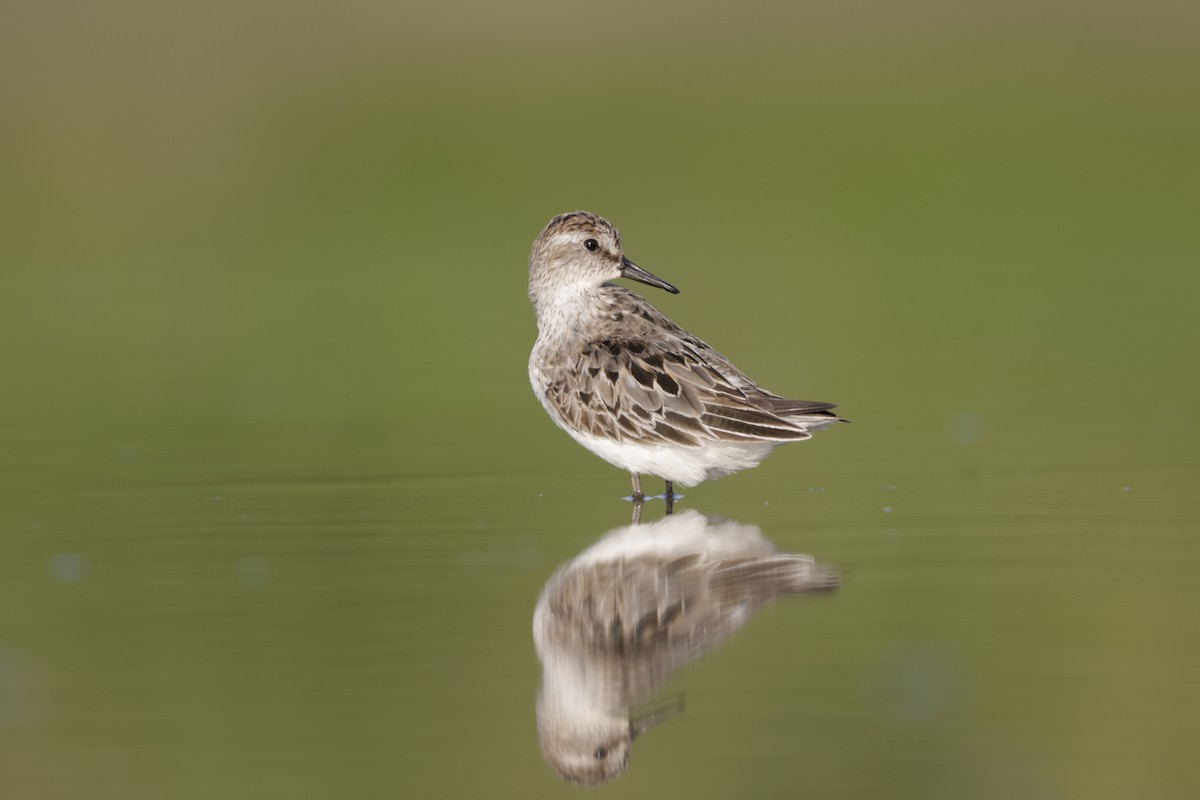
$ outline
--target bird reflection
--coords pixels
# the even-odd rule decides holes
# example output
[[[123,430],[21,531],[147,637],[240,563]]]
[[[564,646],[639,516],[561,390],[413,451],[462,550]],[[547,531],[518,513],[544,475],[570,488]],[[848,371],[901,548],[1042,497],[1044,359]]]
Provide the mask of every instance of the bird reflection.
[[[534,640],[544,671],[537,698],[538,737],[545,760],[564,780],[592,784],[611,780],[627,768],[632,740],[681,709],[680,699],[645,705],[675,672],[725,640],[758,610],[777,598],[837,587],[837,573],[808,556],[779,552],[756,528],[689,510],[654,523],[617,528],[558,570],[545,586],[534,613]]]

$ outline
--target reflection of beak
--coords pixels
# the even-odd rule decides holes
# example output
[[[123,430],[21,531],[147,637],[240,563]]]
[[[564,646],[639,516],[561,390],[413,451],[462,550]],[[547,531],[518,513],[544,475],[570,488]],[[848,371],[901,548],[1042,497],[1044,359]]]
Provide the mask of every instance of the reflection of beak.
[[[644,711],[632,716],[630,723],[631,738],[635,739],[642,734],[683,711],[684,707],[684,696],[680,694],[660,701],[658,704],[647,707]]]
[[[638,266],[625,257],[622,257],[621,272],[622,277],[632,279],[648,285],[663,289],[673,294],[679,294],[679,289]]]

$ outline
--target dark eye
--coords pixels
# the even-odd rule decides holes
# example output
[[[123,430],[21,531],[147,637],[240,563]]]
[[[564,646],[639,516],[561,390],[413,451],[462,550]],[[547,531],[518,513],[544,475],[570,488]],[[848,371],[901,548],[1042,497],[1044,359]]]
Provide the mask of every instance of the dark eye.
[[[606,748],[600,747],[595,751],[594,756],[597,760],[602,760],[607,756],[608,752]]]
[[[599,245],[598,241],[594,239],[587,239],[584,243],[585,248],[590,251],[595,251],[598,249]]]

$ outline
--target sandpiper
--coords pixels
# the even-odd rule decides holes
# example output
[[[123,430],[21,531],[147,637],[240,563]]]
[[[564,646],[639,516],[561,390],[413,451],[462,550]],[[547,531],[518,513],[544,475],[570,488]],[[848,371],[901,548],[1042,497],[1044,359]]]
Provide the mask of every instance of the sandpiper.
[[[607,220],[591,212],[577,211],[554,217],[534,240],[530,257],[529,294],[536,312],[539,332],[527,366],[534,392],[554,422],[595,455],[631,473],[634,500],[642,500],[640,473],[656,474],[666,480],[666,498],[673,497],[673,484],[691,485],[758,465],[778,444],[811,438],[811,432],[844,420],[832,412],[833,403],[785,399],[763,389],[710,346],[679,327],[638,294],[608,282],[621,276],[677,294],[677,288],[625,258],[618,230]]]

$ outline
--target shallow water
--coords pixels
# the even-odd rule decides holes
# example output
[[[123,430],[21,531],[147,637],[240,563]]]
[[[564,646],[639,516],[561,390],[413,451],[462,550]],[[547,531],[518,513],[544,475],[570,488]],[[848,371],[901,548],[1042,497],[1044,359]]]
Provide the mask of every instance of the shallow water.
[[[137,12],[69,25],[31,5],[0,54],[7,113],[0,140],[10,159],[0,201],[0,782],[3,798],[550,797],[573,791],[541,759],[534,706],[542,671],[533,643],[533,610],[554,571],[630,520],[629,478],[580,449],[544,417],[525,380],[534,324],[524,289],[527,247],[550,215],[585,206],[615,220],[630,258],[683,291],[650,299],[777,393],[837,403],[852,423],[780,449],[757,469],[688,489],[675,510],[722,517],[838,571],[842,585],[821,597],[780,599],[656,689],[659,704],[683,698],[684,709],[634,742],[628,771],[601,790],[614,796],[928,798],[1188,798],[1200,795],[1196,610],[1200,605],[1200,385],[1195,187],[1200,181],[1196,27],[1187,10],[1046,10],[1043,16],[912,13],[870,3],[853,11],[766,9],[736,21],[712,10],[686,24],[646,7],[636,18],[512,7],[503,17],[404,8],[321,16],[269,5],[258,15],[203,5],[181,20]],[[643,522],[664,517],[662,501],[648,502]],[[596,35],[562,40],[563,27]]]
[[[34,485],[5,502],[0,679],[0,762],[13,796],[319,796],[380,793],[525,795],[557,792],[558,780],[539,758],[533,703],[540,673],[530,633],[534,604],[554,569],[629,519],[622,476],[567,450],[579,473],[409,477],[384,471],[316,475],[299,468],[261,476],[197,481],[137,470]],[[942,464],[921,456],[876,467],[833,458],[839,448],[874,449],[857,442],[889,439],[861,422],[776,454],[757,471],[691,490],[676,512],[693,508],[757,527],[781,550],[807,553],[843,572],[843,584],[831,597],[776,603],[662,690],[685,697],[686,710],[636,741],[628,773],[612,785],[721,797],[733,792],[791,795],[797,788],[855,796],[1108,796],[1191,783],[1197,701],[1191,675],[1197,651],[1187,620],[1196,598],[1195,497],[1170,485],[1171,474],[1141,467],[1046,463],[992,470],[982,465],[1019,456],[945,449]],[[38,448],[45,462],[65,463],[82,450],[70,444]],[[233,451],[211,463],[254,466]],[[644,507],[646,523],[662,517],[662,502]]]

